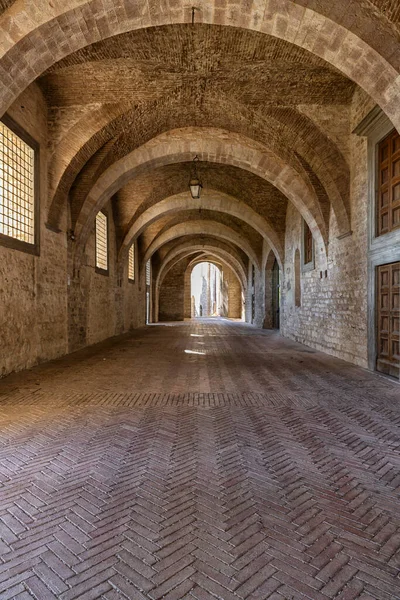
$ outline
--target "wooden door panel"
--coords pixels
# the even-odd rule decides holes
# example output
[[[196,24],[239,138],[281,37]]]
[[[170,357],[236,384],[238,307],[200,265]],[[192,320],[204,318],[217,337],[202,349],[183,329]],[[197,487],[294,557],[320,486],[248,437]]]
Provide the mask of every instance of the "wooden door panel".
[[[377,202],[376,206],[377,212],[377,235],[385,234],[400,227],[400,137],[397,131],[392,131],[379,145],[378,188]]]
[[[378,267],[377,279],[378,285],[377,294],[378,292],[377,305],[378,312],[377,319],[378,340],[377,349],[377,370],[399,378],[400,367],[400,263],[394,263]]]

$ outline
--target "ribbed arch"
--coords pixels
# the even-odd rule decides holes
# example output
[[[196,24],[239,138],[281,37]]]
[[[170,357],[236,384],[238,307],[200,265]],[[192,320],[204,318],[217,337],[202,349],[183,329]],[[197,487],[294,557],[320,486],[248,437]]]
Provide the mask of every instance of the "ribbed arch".
[[[370,26],[375,17],[371,12],[363,27],[357,24],[357,20],[347,18],[352,4],[344,1],[339,10],[337,3],[320,2],[316,11],[290,0],[262,0],[256,4],[240,0],[233,7],[229,4],[216,6],[214,0],[204,0],[196,15],[197,22],[222,24],[260,31],[283,39],[308,50],[330,63],[367,91],[400,129],[400,117],[397,109],[400,92],[400,82],[398,76],[400,57],[392,52],[390,44],[383,44],[381,39],[376,40],[375,32],[382,28],[382,22],[376,18],[376,29]],[[142,0],[127,0],[117,5],[114,0],[65,0],[46,3],[46,10],[37,11],[37,5],[23,0],[18,1],[1,16],[2,43],[0,50],[0,66],[3,84],[0,94],[0,115],[4,112],[17,96],[35,79],[55,62],[77,50],[102,39],[139,28],[178,23],[190,23],[192,18],[191,6],[180,0],[161,12],[157,6]],[[18,24],[10,28],[10,12],[14,15],[21,14]],[[396,42],[392,32],[387,27],[387,36]],[[351,31],[353,24],[357,34]]]

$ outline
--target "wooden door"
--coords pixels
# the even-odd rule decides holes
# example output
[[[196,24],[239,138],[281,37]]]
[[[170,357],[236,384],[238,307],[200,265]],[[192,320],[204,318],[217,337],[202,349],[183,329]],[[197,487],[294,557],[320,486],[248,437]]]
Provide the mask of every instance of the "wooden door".
[[[252,286],[251,305],[251,323],[254,323],[255,319],[255,268],[253,264],[252,266]]]
[[[378,292],[377,307],[378,311],[377,320],[377,334],[378,339],[377,358],[377,370],[387,374],[398,378],[400,374],[400,267],[400,262],[396,263],[378,266]]]
[[[280,279],[279,266],[277,260],[275,259],[272,271],[272,325],[274,329],[280,329],[280,284],[279,277]]]
[[[379,176],[378,189],[377,216],[377,236],[381,235],[396,229],[400,228],[400,136],[396,130],[385,138],[379,145],[379,167],[378,172]]]

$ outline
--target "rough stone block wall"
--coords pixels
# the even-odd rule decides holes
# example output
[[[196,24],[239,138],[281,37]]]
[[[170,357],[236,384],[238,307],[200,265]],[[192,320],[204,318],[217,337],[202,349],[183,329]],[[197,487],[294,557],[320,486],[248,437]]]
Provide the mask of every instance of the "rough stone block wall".
[[[65,235],[57,234],[46,228],[45,221],[47,194],[47,108],[42,94],[37,85],[33,84],[26,90],[7,113],[40,144],[40,256],[34,256],[22,251],[0,246],[0,375],[4,375],[14,370],[19,370],[64,354],[67,350],[67,251]]]
[[[135,252],[136,270],[136,277],[134,282],[129,282],[126,263],[121,274],[117,267],[116,237],[112,211],[110,204],[103,210],[108,214],[109,234],[108,259],[109,263],[108,274],[98,273],[95,267],[95,238],[94,227],[86,245],[84,263],[80,269],[78,278],[74,283],[74,289],[69,290],[71,296],[69,316],[70,325],[69,329],[70,351],[98,342],[110,337],[124,333],[136,327],[144,324],[144,300],[145,292],[140,293],[138,261]],[[140,303],[140,296],[144,296]]]
[[[7,113],[40,144],[40,252],[38,256],[0,245],[0,376],[61,356],[68,352],[124,332],[144,324],[144,287],[139,285],[139,271],[136,263],[137,278],[134,283],[128,281],[126,264],[122,277],[117,275],[115,234],[111,209],[109,213],[110,220],[109,255],[110,268],[108,277],[95,272],[94,232],[86,246],[86,263],[81,266],[79,273],[74,275],[68,255],[66,228],[66,210],[61,226],[62,232],[56,233],[46,227],[48,196],[48,151],[49,141],[46,103],[38,86],[34,83],[18,99]]]
[[[339,240],[335,217],[331,212],[327,265],[323,259],[319,248],[315,248],[315,269],[301,274],[301,307],[295,307],[294,296],[294,251],[301,248],[301,216],[292,205],[287,208],[287,230],[285,244],[285,261],[282,291],[282,311],[281,330],[283,335],[359,365],[367,367],[367,233],[368,204],[367,199],[367,141],[354,135],[349,136],[351,175],[351,195],[352,235]],[[355,99],[356,104],[353,108],[353,115],[356,122],[365,116],[369,111],[371,103],[363,96]]]

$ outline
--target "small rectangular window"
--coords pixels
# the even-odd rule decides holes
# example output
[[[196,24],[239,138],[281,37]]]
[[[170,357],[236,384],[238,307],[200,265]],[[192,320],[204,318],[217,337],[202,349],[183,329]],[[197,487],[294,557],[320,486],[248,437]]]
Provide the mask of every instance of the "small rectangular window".
[[[149,259],[146,264],[146,285],[150,286],[151,284],[151,262]]]
[[[37,183],[37,156],[38,144],[9,119],[10,127],[0,120],[0,233],[5,244],[15,248],[31,251],[37,243],[36,233],[38,226],[36,222],[38,213],[36,205],[36,198],[35,187]]]
[[[128,261],[128,276],[129,280],[134,281],[135,277],[135,252],[134,243],[130,246],[129,250]]]
[[[396,130],[379,143],[378,150],[378,183],[377,214],[377,236],[388,233],[400,227],[400,137]]]
[[[96,215],[95,240],[96,264],[96,268],[102,271],[108,271],[108,218],[104,213],[100,212]]]
[[[307,223],[304,221],[303,226],[304,224],[303,235],[304,235],[303,240],[303,247],[304,265],[307,265],[313,261],[313,238],[312,233]]]

